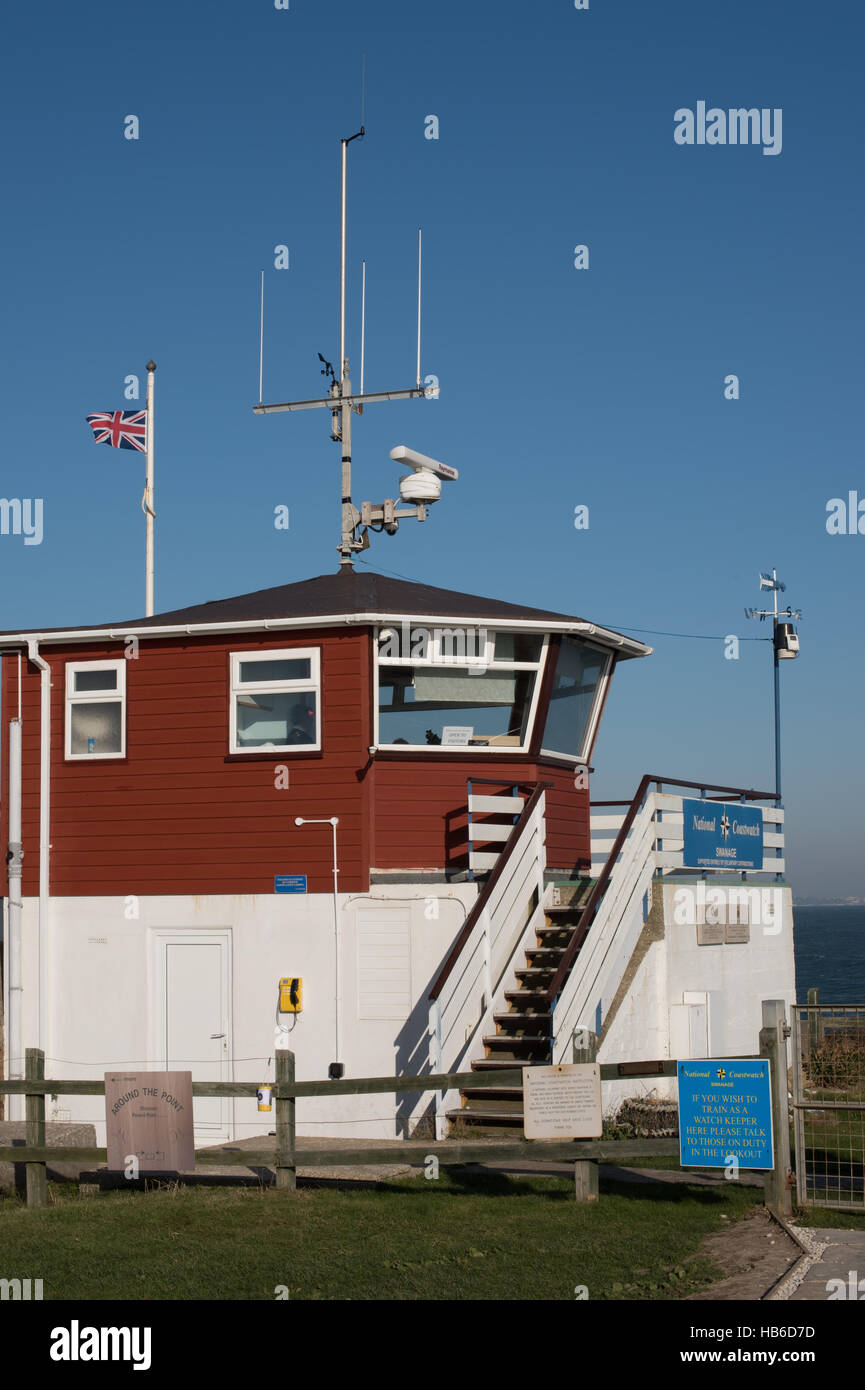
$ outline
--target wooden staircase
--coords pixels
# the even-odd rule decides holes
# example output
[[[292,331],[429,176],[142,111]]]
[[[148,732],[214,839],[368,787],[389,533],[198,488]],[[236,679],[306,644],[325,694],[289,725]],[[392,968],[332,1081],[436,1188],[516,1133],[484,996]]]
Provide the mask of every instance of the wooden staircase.
[[[525,967],[516,970],[514,988],[506,990],[507,1012],[494,1014],[495,1034],[483,1038],[485,1057],[471,1062],[472,1071],[510,1070],[527,1065],[549,1065],[551,1058],[551,1010],[547,992],[564,954],[581,922],[584,906],[593,885],[588,881],[576,889],[569,902],[545,909],[545,923],[536,929],[536,945],[525,949]],[[461,1090],[462,1108],[446,1112],[448,1120],[471,1126],[474,1132],[501,1133],[502,1129],[523,1130],[523,1089],[518,1085]]]

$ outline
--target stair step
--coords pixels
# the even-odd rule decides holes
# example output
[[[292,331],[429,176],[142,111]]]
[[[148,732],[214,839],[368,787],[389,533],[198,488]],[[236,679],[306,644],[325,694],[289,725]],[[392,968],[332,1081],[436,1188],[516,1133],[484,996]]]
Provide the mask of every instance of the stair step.
[[[464,1107],[480,1112],[509,1113],[522,1114],[523,1108],[522,1090],[516,1089],[513,1095],[507,1095],[504,1099],[500,1098],[487,1099],[483,1090],[471,1090],[471,1096],[466,1092],[461,1092]]]
[[[499,1127],[505,1126],[522,1130],[524,1121],[522,1111],[517,1112],[509,1111],[499,1112],[464,1108],[446,1112],[447,1117],[451,1122],[459,1121]]]
[[[520,1069],[525,1065],[532,1065],[532,1062],[522,1059],[517,1060],[486,1057],[474,1060],[471,1064],[471,1071],[492,1071],[497,1070]]]
[[[516,1102],[522,1107],[523,1091],[522,1086],[502,1086],[498,1087],[468,1087],[462,1090],[460,1094],[466,1101],[481,1102],[486,1098],[494,1102]]]
[[[542,1033],[549,1036],[550,1013],[540,1013],[530,1014],[514,1012],[501,1014],[494,1014],[493,1019],[500,1031],[527,1029],[533,1034]]]
[[[527,1055],[536,1058],[539,1051],[543,1055],[548,1054],[550,1049],[550,1035],[526,1035],[511,1037],[505,1034],[496,1034],[491,1036],[484,1037],[483,1042],[485,1047],[493,1050],[500,1055],[504,1051],[509,1053],[519,1062],[525,1059]]]

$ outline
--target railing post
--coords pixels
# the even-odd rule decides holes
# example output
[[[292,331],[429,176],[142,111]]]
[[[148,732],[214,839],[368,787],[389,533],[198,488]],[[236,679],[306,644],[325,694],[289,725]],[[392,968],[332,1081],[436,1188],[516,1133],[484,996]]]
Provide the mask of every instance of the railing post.
[[[597,1160],[581,1160],[574,1163],[575,1195],[577,1202],[589,1203],[599,1201],[599,1168]],[[592,1063],[597,1061],[598,1037],[588,1029],[575,1030],[573,1045],[573,1063]]]
[[[809,1047],[813,1053],[822,1041],[822,1020],[818,1009],[819,1001],[819,990],[813,987],[808,990],[807,1001],[809,1008],[808,1018],[809,1028]]]
[[[791,1169],[786,1038],[789,1034],[785,1018],[785,1006],[782,1000],[763,1000],[762,1005],[763,1027],[760,1033],[760,1056],[769,1061],[774,1149],[774,1168],[764,1174],[765,1203],[787,1218],[792,1214],[792,1196],[789,1180]]]
[[[276,1111],[276,1187],[284,1189],[296,1189],[296,1177],[295,1097],[282,1098],[279,1093],[279,1087],[295,1082],[295,1054],[288,1049],[277,1049],[275,1053],[275,1079],[277,1084]]]
[[[46,1142],[45,1119],[45,1094],[27,1094],[25,1099],[26,1147],[45,1147]],[[44,1162],[26,1162],[26,1187],[27,1205],[31,1207],[45,1205],[47,1201],[47,1168]],[[25,1053],[25,1079],[30,1080],[44,1080],[44,1053],[39,1049],[27,1049]]]

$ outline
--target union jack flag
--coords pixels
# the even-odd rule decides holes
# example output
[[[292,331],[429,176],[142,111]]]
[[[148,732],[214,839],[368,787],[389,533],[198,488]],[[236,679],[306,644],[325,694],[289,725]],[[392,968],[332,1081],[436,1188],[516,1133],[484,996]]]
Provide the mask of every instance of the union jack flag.
[[[106,443],[113,447],[146,451],[146,409],[136,412],[117,411],[106,413],[95,413],[87,416],[87,421],[94,433],[94,443]]]

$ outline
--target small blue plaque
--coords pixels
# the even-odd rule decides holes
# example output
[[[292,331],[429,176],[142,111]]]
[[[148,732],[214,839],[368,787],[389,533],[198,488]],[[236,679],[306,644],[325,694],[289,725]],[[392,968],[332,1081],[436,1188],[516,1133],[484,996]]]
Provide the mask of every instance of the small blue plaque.
[[[277,893],[307,893],[307,875],[277,875],[274,879],[274,891]]]
[[[769,1063],[767,1059],[741,1060],[708,1059],[677,1062],[681,1166],[686,1167],[725,1167],[733,1156],[741,1168],[768,1170],[774,1167]]]

